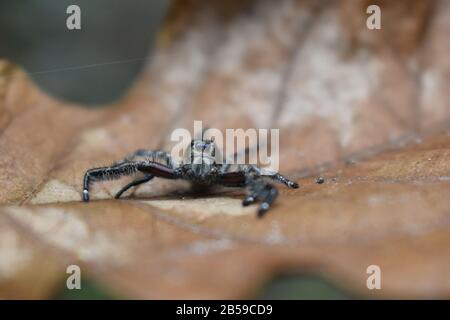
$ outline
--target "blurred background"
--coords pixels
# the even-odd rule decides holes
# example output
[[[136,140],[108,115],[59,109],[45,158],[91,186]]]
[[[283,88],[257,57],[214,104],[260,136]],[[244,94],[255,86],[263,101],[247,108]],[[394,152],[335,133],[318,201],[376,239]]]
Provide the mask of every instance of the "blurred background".
[[[40,87],[57,97],[90,105],[108,103],[120,97],[137,76],[147,58],[153,42],[170,4],[170,0],[154,0],[150,1],[134,0],[74,0],[20,0],[1,0],[0,5],[0,56],[10,59],[23,67]],[[66,21],[69,16],[66,12],[69,5],[77,5],[81,7],[82,30],[67,30]]]

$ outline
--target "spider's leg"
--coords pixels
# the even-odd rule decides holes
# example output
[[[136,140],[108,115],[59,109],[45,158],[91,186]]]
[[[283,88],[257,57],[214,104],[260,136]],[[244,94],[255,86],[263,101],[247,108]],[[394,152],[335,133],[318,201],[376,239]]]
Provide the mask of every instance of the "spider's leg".
[[[148,161],[144,161],[142,162],[137,162],[137,170],[147,175],[152,175],[156,177],[159,177],[169,179],[176,179],[180,178],[180,176],[179,171],[171,167],[155,162]]]
[[[130,175],[134,173],[138,170],[137,167],[137,163],[129,162],[125,162],[109,167],[104,167],[91,169],[86,172],[84,176],[83,187],[84,187],[83,192],[83,201],[89,201],[89,192],[90,182],[95,181],[110,180],[117,179],[125,175]]]
[[[123,161],[127,162],[128,161],[137,161],[139,157],[144,157],[153,162],[160,162],[170,167],[174,167],[174,164],[170,153],[163,151],[156,151],[140,149],[128,155]]]
[[[169,179],[176,179],[180,177],[177,171],[169,167],[155,162],[144,161],[140,162],[125,162],[109,167],[97,168],[88,170],[84,176],[84,180],[83,201],[89,201],[89,190],[90,182],[93,181],[108,180],[117,179],[125,175],[130,175],[140,171],[147,175]]]
[[[228,172],[220,174],[219,179],[219,183],[226,186],[231,187],[239,187],[246,186],[246,180],[245,173],[241,171],[238,171],[234,172]],[[255,201],[257,196],[255,192],[251,192],[243,201],[243,206],[247,206],[254,202]]]
[[[278,192],[276,188],[270,184],[269,184],[259,177],[254,178],[256,179],[250,179],[247,187],[249,188],[250,192],[246,199],[244,199],[243,205],[248,205],[256,201],[260,201],[261,202],[260,206],[258,210],[258,217],[262,217],[270,208],[272,204],[278,196]]]
[[[278,195],[278,190],[272,185],[267,182],[267,178],[271,178],[272,175],[264,175],[264,170],[254,165],[247,165],[240,167],[246,178],[245,185],[249,191],[249,193],[243,201],[243,206],[247,206],[257,201],[261,203],[257,213],[258,217],[262,217],[270,208],[273,203],[276,199]]]
[[[251,204],[257,201],[261,202],[258,212],[258,217],[262,217],[270,208],[272,204],[278,196],[278,192],[276,188],[265,181],[264,176],[258,175],[258,172],[254,171],[250,173],[243,171],[236,171],[220,174],[218,182],[223,185],[233,187],[247,187],[250,191],[247,197],[243,201],[243,205],[246,206]]]
[[[271,176],[270,177],[274,180],[284,184],[290,188],[297,188],[299,187],[298,183],[295,182],[290,180],[282,175],[278,173],[275,174]]]
[[[255,193],[251,192],[251,193],[247,195],[245,199],[243,200],[242,204],[243,206],[247,206],[250,205],[256,201],[256,199],[257,195]]]
[[[273,173],[273,171],[270,171],[264,168],[259,168],[258,166],[254,165],[247,165],[242,168],[243,172],[244,170],[247,174],[251,174],[255,176],[258,176],[271,179],[283,184],[290,188],[297,188],[299,187],[298,183],[297,183],[278,173]]]
[[[260,197],[262,202],[258,210],[258,217],[262,217],[270,208],[273,202],[274,202],[278,195],[278,190],[273,186],[269,184],[264,185],[264,190],[258,197],[259,199]]]
[[[241,171],[237,171],[233,172],[228,172],[219,174],[218,180],[217,182],[225,186],[232,187],[241,187],[246,185],[246,180],[245,173]]]
[[[132,187],[134,187],[147,182],[151,180],[151,179],[155,177],[152,175],[147,175],[143,177],[138,179],[131,182],[125,186],[119,191],[116,193],[115,198],[117,199],[126,191]]]

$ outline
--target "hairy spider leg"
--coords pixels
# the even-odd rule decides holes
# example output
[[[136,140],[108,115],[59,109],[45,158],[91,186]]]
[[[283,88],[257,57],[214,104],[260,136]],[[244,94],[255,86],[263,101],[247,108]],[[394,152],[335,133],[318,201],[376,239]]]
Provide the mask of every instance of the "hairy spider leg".
[[[130,175],[137,172],[136,163],[128,163],[124,162],[124,163],[117,164],[110,167],[93,168],[89,170],[85,173],[83,187],[84,187],[83,192],[83,201],[89,201],[89,190],[91,182],[94,181],[112,180],[117,179],[125,175]]]
[[[85,173],[84,180],[83,201],[89,201],[89,189],[91,181],[114,180],[127,175],[131,175],[139,171],[145,174],[169,179],[175,179],[179,178],[179,174],[173,169],[167,166],[154,162],[145,161],[141,162],[126,162],[114,165],[110,167],[106,167],[90,169]]]
[[[274,180],[283,184],[284,184],[290,188],[298,188],[299,186],[299,184],[290,180],[282,175],[278,173],[275,174],[271,176],[270,177]]]
[[[164,163],[168,166],[173,168],[175,166],[173,162],[171,154],[167,152],[163,151],[156,151],[141,149],[138,150],[128,155],[123,162],[135,161],[137,157],[145,157],[149,160],[154,162],[158,162],[162,161]]]
[[[244,170],[248,173],[252,173],[257,176],[270,178],[271,179],[275,181],[283,184],[289,187],[290,188],[297,188],[299,187],[298,183],[295,182],[290,180],[284,176],[278,173],[272,174],[270,174],[264,173],[264,169],[262,169],[254,165],[249,165],[245,166],[243,170]]]

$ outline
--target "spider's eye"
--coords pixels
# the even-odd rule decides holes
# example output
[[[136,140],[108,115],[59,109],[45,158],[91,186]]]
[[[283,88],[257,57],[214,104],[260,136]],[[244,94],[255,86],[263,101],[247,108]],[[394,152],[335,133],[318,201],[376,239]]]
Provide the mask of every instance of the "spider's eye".
[[[195,149],[199,151],[202,151],[205,147],[206,149],[206,144],[204,142],[200,141],[198,142],[196,142],[195,145]]]

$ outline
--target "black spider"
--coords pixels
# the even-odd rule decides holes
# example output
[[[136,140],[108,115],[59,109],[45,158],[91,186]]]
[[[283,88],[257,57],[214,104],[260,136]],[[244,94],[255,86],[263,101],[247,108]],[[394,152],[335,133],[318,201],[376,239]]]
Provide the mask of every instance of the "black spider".
[[[144,176],[126,185],[116,194],[115,199],[119,198],[124,192],[131,188],[147,182],[156,177],[171,179],[184,179],[192,182],[196,185],[205,186],[221,185],[228,187],[248,187],[249,193],[243,201],[244,207],[256,201],[261,202],[258,212],[259,217],[263,216],[277,197],[279,191],[268,182],[272,180],[282,183],[291,188],[298,188],[298,184],[277,173],[270,173],[254,165],[236,165],[234,171],[231,164],[220,164],[216,162],[216,148],[214,140],[192,140],[190,146],[185,154],[190,157],[190,161],[186,161],[176,164],[168,152],[160,151],[139,150],[131,154],[123,160],[108,167],[90,169],[85,173],[84,180],[83,201],[89,201],[89,187],[91,181],[118,179],[122,176],[135,174],[140,171]]]

